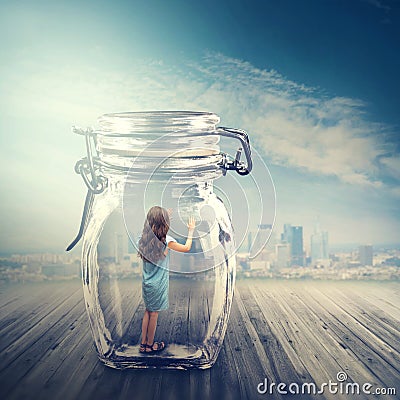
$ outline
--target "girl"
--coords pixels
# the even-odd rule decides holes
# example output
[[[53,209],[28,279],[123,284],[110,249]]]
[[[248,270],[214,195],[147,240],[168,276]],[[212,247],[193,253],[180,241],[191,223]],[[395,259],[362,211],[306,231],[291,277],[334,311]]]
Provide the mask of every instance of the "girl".
[[[171,236],[167,235],[170,225],[170,217],[171,211],[158,206],[153,206],[148,212],[144,226],[142,235],[139,241],[139,256],[143,261],[142,290],[142,295],[146,308],[142,323],[142,339],[139,351],[143,353],[151,353],[163,350],[165,347],[165,342],[154,342],[155,333],[159,311],[167,309],[169,305],[168,299],[169,283],[169,274],[168,270],[169,264],[169,249],[181,252],[187,252],[191,249],[192,243],[192,238],[195,225],[194,217],[190,217],[188,223],[188,234],[186,242],[184,245],[178,243]]]

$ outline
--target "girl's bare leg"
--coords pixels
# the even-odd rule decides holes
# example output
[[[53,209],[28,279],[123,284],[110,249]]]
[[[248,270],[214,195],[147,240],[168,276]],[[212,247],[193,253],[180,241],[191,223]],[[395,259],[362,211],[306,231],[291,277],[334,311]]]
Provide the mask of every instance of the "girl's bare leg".
[[[147,343],[147,333],[149,321],[149,312],[146,308],[142,322],[142,336],[141,343]]]
[[[152,311],[154,312],[149,311],[149,319],[147,331],[147,344],[153,344],[157,323],[158,316],[158,312],[156,311]]]

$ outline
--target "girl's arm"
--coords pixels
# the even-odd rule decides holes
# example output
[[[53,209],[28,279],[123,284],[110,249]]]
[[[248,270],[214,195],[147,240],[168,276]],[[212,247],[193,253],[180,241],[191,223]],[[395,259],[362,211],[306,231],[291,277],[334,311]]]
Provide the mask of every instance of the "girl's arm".
[[[188,236],[185,244],[183,245],[172,241],[168,243],[168,248],[170,248],[173,250],[180,252],[189,252],[191,248],[192,244],[192,238],[195,225],[195,221],[194,217],[190,217],[188,223]]]

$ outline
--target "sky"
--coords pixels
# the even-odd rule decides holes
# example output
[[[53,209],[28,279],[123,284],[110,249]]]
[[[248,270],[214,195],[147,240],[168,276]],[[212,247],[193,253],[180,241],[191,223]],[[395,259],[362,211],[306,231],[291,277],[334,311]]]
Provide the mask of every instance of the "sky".
[[[386,0],[216,1],[70,1],[0,1],[0,34],[3,40],[0,49],[0,130],[2,183],[0,193],[1,215],[0,252],[63,251],[78,231],[86,188],[82,180],[73,170],[76,161],[86,155],[83,138],[71,132],[71,125],[95,126],[97,118],[104,113],[124,111],[160,110],[213,111],[221,117],[221,125],[248,130],[252,144],[269,168],[276,190],[276,219],[274,234],[279,235],[285,222],[303,226],[306,250],[317,219],[323,230],[328,230],[330,244],[400,244],[400,109],[400,2]]]

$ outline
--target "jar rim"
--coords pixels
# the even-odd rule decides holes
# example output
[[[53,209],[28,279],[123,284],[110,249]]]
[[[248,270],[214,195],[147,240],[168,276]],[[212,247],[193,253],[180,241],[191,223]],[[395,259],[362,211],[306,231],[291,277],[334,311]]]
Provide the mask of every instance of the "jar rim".
[[[155,110],[153,111],[140,111],[134,112],[130,111],[126,112],[108,113],[101,115],[100,119],[104,117],[128,118],[137,117],[152,117],[156,118],[161,117],[174,117],[170,119],[186,118],[195,117],[195,118],[202,117],[213,117],[219,121],[219,117],[214,113],[206,111],[198,111],[176,110]]]
[[[220,117],[214,113],[203,111],[178,111],[166,110],[164,111],[154,111],[124,112],[110,113],[104,114],[98,118],[97,122],[101,129],[95,133],[102,134],[124,134],[149,132],[155,129],[162,132],[172,132],[187,131],[189,128],[191,132],[214,130],[220,121]]]

